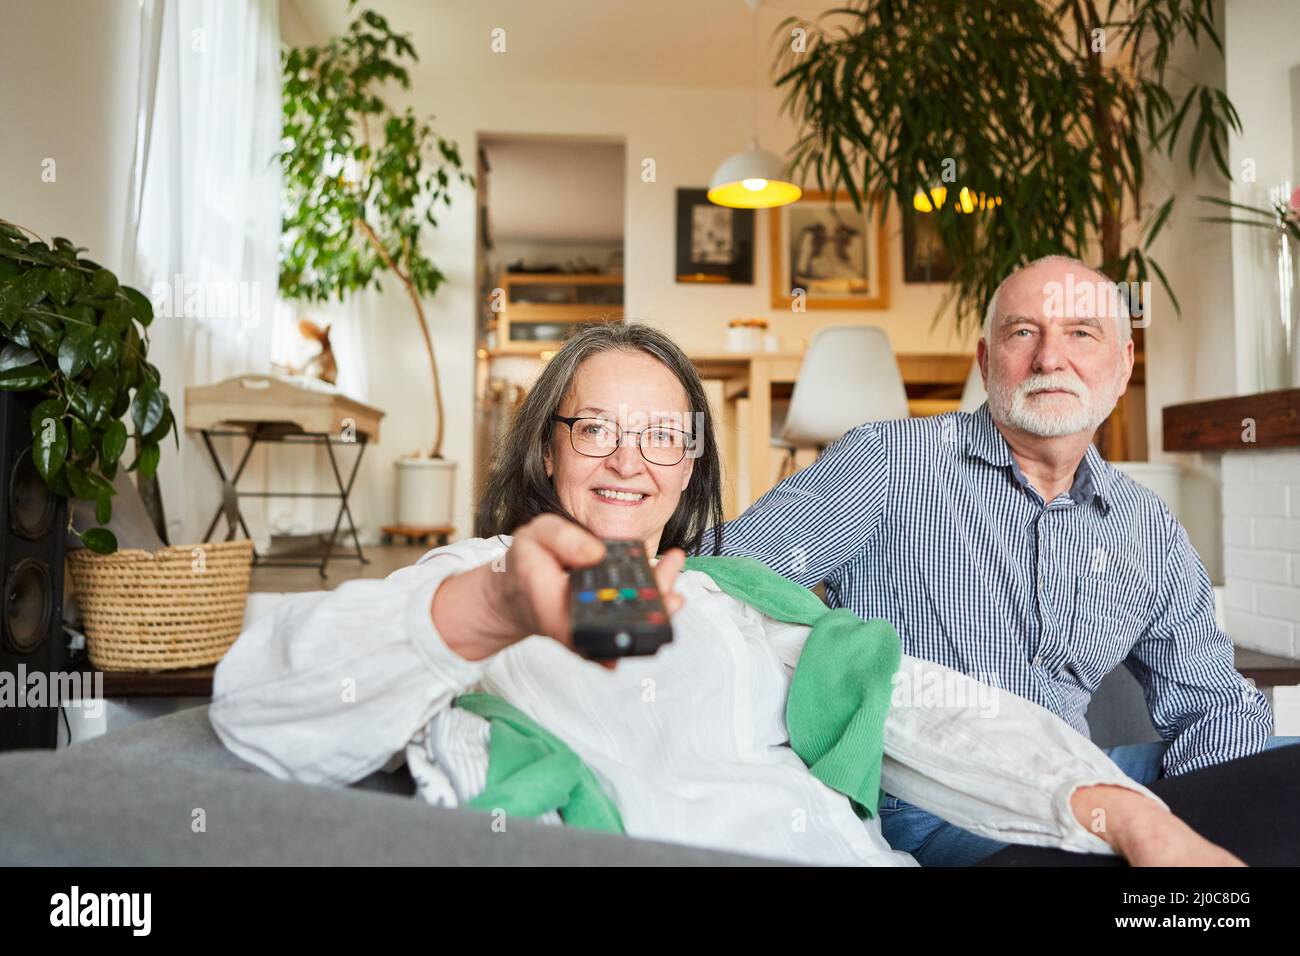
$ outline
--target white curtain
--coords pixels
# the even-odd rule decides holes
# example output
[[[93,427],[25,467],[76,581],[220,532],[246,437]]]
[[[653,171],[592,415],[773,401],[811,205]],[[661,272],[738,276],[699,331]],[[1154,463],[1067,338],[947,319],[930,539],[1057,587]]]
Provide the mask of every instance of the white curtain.
[[[280,140],[280,79],[278,6],[275,0],[146,0],[142,3],[139,123],[127,224],[127,254],[135,280],[154,303],[156,316],[151,331],[151,361],[157,365],[181,430],[179,453],[169,438],[158,471],[171,542],[190,543],[201,539],[221,498],[220,481],[199,436],[183,432],[185,386],[210,384],[240,373],[270,372],[275,323],[283,320],[277,309],[277,251],[280,223],[280,181],[275,156]],[[266,450],[256,451],[238,484],[244,490],[265,490],[269,481]],[[249,528],[262,548],[267,544],[265,499],[245,499],[242,505]],[[229,476],[245,444],[242,439],[221,439],[215,443]],[[223,516],[213,534],[219,539],[227,529]]]
[[[142,0],[139,123],[127,224],[127,272],[154,302],[157,317],[151,331],[150,360],[158,367],[181,430],[180,451],[167,439],[158,472],[172,543],[200,541],[221,501],[221,483],[200,437],[183,432],[185,386],[208,385],[239,374],[274,372],[273,363],[301,366],[314,349],[298,332],[299,317],[330,328],[340,391],[364,403],[371,391],[361,301],[310,307],[281,301],[277,293],[281,186],[276,154],[281,147],[280,43],[277,0]],[[294,444],[261,444],[251,456],[238,484],[240,491],[333,492],[337,489],[325,450]],[[271,534],[329,531],[339,508],[336,498],[242,498],[241,510],[259,549],[268,547]],[[374,480],[363,464],[349,505],[359,528],[379,522],[368,507]],[[242,437],[213,442],[230,477],[247,443]],[[354,446],[335,446],[335,456],[345,482],[356,453]],[[218,540],[227,532],[223,515],[212,534]]]

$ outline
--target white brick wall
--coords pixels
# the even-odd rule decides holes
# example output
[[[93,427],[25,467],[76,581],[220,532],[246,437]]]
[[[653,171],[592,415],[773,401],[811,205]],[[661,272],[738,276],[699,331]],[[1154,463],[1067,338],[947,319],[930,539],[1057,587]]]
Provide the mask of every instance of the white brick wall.
[[[1224,605],[1228,633],[1238,645],[1284,656],[1300,656],[1300,449],[1271,449],[1225,453],[1222,460],[1225,563]]]

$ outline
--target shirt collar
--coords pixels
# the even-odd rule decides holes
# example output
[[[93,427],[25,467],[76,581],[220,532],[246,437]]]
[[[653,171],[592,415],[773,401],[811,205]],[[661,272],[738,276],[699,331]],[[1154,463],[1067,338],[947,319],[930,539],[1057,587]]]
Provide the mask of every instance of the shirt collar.
[[[1014,478],[1021,487],[1028,489],[1030,485],[1015,460],[1005,439],[997,428],[986,401],[971,415],[967,446],[967,455],[977,457],[996,467],[1010,467]],[[1105,464],[1094,444],[1090,443],[1076,471],[1068,496],[1078,504],[1089,504],[1095,500],[1103,510],[1109,511],[1110,505],[1109,483]]]

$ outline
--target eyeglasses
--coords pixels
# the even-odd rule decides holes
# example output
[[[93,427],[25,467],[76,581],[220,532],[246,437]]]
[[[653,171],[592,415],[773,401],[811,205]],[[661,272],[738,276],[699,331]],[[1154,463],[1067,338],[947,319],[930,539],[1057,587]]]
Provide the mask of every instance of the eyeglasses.
[[[611,456],[621,445],[624,432],[617,423],[599,418],[575,418],[553,415],[551,420],[569,425],[571,444],[574,450],[584,456],[602,458]],[[625,433],[636,436],[636,443],[643,457],[652,464],[671,466],[682,462],[691,443],[691,435],[685,431],[663,426],[651,426],[638,431]]]

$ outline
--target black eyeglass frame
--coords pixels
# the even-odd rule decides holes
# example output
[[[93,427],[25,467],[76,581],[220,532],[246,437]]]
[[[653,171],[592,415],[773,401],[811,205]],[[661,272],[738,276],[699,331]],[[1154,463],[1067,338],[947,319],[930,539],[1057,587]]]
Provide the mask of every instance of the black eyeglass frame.
[[[652,425],[634,432],[625,431],[617,422],[591,416],[567,417],[553,413],[551,421],[566,424],[570,429],[570,444],[575,452],[586,457],[601,458],[611,457],[622,445],[624,434],[636,434],[636,446],[644,459],[649,463],[663,467],[674,467],[684,460],[693,444],[694,438],[690,432],[668,426]],[[617,433],[617,440],[608,453],[604,455],[595,455],[579,450],[573,442],[573,424],[585,420],[598,421],[615,429]],[[647,455],[640,439],[644,432],[652,429],[672,431],[684,436],[681,457],[675,462],[668,464],[651,460]]]

